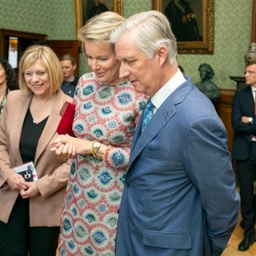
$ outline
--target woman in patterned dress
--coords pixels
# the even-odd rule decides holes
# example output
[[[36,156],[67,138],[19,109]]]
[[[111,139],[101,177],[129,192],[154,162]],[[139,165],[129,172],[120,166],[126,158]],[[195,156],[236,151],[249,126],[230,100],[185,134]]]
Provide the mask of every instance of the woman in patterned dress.
[[[76,111],[73,124],[73,130],[76,138],[61,134],[56,140],[52,141],[52,151],[66,158],[75,157],[71,169],[69,181],[67,187],[62,217],[59,250],[60,255],[106,255],[110,256],[114,255],[114,251],[118,212],[126,171],[128,167],[130,149],[135,128],[147,100],[147,96],[135,92],[133,87],[128,80],[119,79],[119,71],[120,63],[116,58],[113,45],[110,45],[109,40],[112,30],[125,18],[113,12],[105,12],[92,18],[77,34],[82,43],[82,48],[92,72],[83,75],[79,81],[73,98],[76,105]]]

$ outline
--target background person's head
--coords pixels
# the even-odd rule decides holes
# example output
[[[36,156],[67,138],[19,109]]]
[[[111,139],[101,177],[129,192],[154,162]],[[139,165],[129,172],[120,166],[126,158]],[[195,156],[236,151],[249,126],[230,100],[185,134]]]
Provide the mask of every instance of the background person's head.
[[[94,0],[94,2],[96,6],[99,5],[100,1],[101,0]]]
[[[13,69],[6,59],[2,58],[0,58],[0,86],[4,86],[11,90],[17,89],[17,82],[16,75]]]
[[[60,62],[62,69],[65,82],[66,81],[73,81],[74,77],[74,71],[76,68],[76,64],[74,59],[71,55],[67,54],[60,58]]]
[[[245,82],[247,85],[251,85],[255,87],[256,89],[256,60],[253,60],[249,61],[246,65],[246,69],[244,73],[245,78]]]
[[[60,63],[58,58],[51,48],[47,46],[36,45],[32,45],[25,50],[19,63],[19,86],[21,90],[25,93],[32,93],[31,89],[27,85],[25,77],[25,71],[33,65],[39,60],[41,65],[43,66],[48,76],[47,83],[49,84],[48,93],[50,94],[57,91],[60,87],[63,80],[63,75]],[[38,76],[40,79],[40,70],[37,74],[32,74]]]
[[[256,65],[256,60],[253,60],[249,61],[246,65],[246,67],[253,65]]]

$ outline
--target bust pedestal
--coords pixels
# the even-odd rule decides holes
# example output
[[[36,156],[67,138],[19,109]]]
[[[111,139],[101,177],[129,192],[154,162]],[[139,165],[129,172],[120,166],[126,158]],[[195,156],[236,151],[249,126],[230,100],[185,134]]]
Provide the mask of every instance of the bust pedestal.
[[[235,81],[237,85],[236,90],[238,91],[246,87],[247,85],[245,83],[245,78],[243,77],[234,76],[230,76],[230,79]]]

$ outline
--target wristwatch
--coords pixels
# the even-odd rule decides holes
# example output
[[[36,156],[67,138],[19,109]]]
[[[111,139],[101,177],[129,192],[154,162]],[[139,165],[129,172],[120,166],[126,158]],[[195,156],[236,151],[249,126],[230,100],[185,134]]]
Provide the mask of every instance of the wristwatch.
[[[253,124],[253,118],[251,117],[249,117],[248,120],[249,123],[252,124]]]
[[[96,158],[100,159],[103,157],[98,155],[97,156],[97,152],[99,151],[101,145],[100,142],[96,141],[93,141],[91,151],[92,149],[92,155]]]

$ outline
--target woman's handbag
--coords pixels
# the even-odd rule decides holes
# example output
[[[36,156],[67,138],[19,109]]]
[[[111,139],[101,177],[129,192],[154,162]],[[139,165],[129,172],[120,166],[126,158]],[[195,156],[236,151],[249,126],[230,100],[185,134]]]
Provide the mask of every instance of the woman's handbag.
[[[71,136],[75,137],[74,133],[73,132],[72,127],[74,119],[75,109],[75,105],[74,103],[66,102],[63,105],[62,109],[60,111],[60,115],[62,116],[57,128],[57,133],[60,134],[67,134]]]

